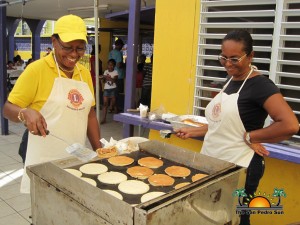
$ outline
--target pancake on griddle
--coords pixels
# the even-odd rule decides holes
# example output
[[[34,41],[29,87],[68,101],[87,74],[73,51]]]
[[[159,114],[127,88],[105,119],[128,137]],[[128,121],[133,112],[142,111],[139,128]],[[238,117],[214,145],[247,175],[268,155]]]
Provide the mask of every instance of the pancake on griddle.
[[[176,177],[185,177],[189,176],[191,172],[190,169],[189,169],[185,167],[179,166],[170,166],[165,169],[165,171],[169,176]]]
[[[151,200],[160,196],[164,195],[166,193],[162,192],[151,192],[144,194],[141,198],[141,202],[143,203]]]
[[[121,200],[123,200],[123,196],[119,193],[115,191],[106,189],[104,190],[103,191]]]
[[[73,169],[63,169],[66,171],[77,177],[81,177],[82,175],[82,174],[79,170]]]
[[[149,191],[149,185],[141,181],[135,180],[127,180],[122,182],[118,185],[118,189],[122,192],[128,194],[136,195],[141,194],[143,194]]]
[[[194,182],[203,178],[209,175],[206,174],[198,173],[199,174],[194,174],[196,175],[192,176],[192,181]]]
[[[117,152],[116,147],[112,146],[114,147],[104,148],[100,148],[96,150],[97,154],[99,158],[108,158],[114,156],[118,155],[117,154]]]
[[[163,161],[159,159],[152,157],[145,157],[143,158],[142,158],[138,160],[138,164],[141,166],[144,166],[150,168],[158,168],[162,166],[163,165]]]
[[[148,182],[153,186],[171,186],[173,185],[175,181],[174,178],[171,177],[165,174],[155,174],[153,175],[148,178]]]
[[[107,165],[106,167],[105,165],[98,163],[90,163],[86,164],[80,167],[79,169],[82,173],[94,175],[96,174],[100,174],[105,172],[108,171]]]
[[[103,183],[108,184],[118,184],[122,182],[123,181],[127,180],[127,176],[124,174],[119,172],[109,171],[111,172],[106,172],[99,175],[98,176],[98,180]]]
[[[126,166],[132,164],[134,161],[135,160],[131,158],[126,156],[113,156],[115,157],[110,157],[108,160],[109,163],[115,166]]]
[[[153,175],[154,171],[151,169],[147,167],[137,166],[133,166],[135,167],[131,167],[127,169],[127,173],[132,177],[140,179],[145,179],[152,175]]]
[[[97,186],[96,181],[92,180],[94,179],[84,177],[80,177],[81,179],[90,184],[93,186]]]
[[[182,182],[184,183],[180,183],[174,186],[176,187],[173,188],[178,189],[182,187],[186,186],[190,184],[190,182]]]

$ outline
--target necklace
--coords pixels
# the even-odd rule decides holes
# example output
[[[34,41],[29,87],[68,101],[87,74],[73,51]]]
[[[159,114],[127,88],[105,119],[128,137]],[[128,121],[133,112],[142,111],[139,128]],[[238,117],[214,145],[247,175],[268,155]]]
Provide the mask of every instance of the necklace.
[[[65,71],[63,72],[73,73],[75,68],[71,69],[73,70],[68,70],[61,68],[63,67],[58,66],[60,70]]]

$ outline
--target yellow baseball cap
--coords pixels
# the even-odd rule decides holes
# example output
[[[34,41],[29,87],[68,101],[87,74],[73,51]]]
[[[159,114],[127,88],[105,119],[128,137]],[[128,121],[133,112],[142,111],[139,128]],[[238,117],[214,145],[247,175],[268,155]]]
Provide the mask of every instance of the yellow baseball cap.
[[[76,40],[84,40],[87,44],[87,31],[86,26],[83,20],[79,17],[75,15],[70,14],[70,15],[63,16],[58,19],[55,24],[54,33],[54,34],[58,34],[60,38],[63,42],[70,42]]]

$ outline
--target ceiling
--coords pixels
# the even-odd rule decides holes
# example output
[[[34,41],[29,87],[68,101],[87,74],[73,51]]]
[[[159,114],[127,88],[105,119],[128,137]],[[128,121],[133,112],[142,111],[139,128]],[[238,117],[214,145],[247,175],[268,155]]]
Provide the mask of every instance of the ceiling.
[[[83,18],[90,18],[94,17],[94,0],[5,0],[9,3],[7,6],[7,16],[12,17],[33,19],[46,20],[56,20],[60,17],[67,14],[74,14],[79,16]],[[130,0],[98,0],[99,9],[98,12],[98,16],[102,18],[106,17],[110,19],[118,19],[122,20],[126,19],[125,13],[128,20],[128,16],[129,4]],[[151,20],[153,24],[154,19],[154,14],[155,0],[141,0],[141,24],[144,20],[148,25]],[[149,14],[148,10],[143,11],[143,9],[148,9],[149,7],[153,12]],[[99,8],[104,5],[106,7]]]

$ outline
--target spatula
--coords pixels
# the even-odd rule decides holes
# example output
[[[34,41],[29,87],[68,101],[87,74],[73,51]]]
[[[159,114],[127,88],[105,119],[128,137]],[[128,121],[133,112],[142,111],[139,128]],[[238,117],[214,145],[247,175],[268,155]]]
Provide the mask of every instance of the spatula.
[[[97,153],[94,151],[84,146],[79,143],[75,143],[71,144],[67,141],[66,140],[51,133],[50,132],[48,129],[46,132],[46,134],[51,136],[59,140],[60,140],[68,145],[65,149],[68,153],[74,156],[80,160],[84,162],[88,162],[89,161],[97,156]]]

